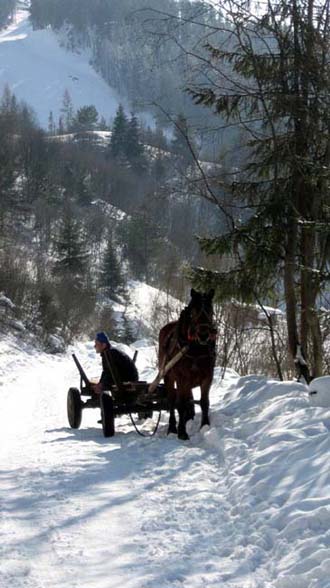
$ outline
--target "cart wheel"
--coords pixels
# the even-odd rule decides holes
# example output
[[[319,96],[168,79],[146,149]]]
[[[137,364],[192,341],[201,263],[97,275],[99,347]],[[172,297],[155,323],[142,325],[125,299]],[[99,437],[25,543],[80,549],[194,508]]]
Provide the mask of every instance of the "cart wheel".
[[[113,401],[112,397],[107,394],[102,393],[100,401],[101,409],[102,425],[104,437],[110,437],[114,436],[115,432],[115,422],[113,405]]]
[[[80,427],[82,418],[82,404],[79,390],[75,388],[70,388],[68,392],[67,399],[67,411],[69,423],[72,428],[77,429]]]

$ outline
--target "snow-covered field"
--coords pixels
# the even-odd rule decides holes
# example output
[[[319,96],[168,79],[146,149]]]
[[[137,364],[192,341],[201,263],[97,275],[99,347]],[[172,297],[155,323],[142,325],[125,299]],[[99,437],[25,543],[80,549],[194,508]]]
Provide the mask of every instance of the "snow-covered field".
[[[306,387],[295,383],[282,383],[251,375],[243,378],[229,371],[223,381],[217,368],[212,390],[211,425],[200,432],[198,428],[199,415],[189,426],[191,441],[181,442],[174,436],[166,437],[166,414],[155,437],[148,439],[137,436],[126,416],[116,420],[116,437],[104,440],[97,411],[85,410],[81,430],[70,430],[66,415],[66,395],[68,387],[79,385],[79,378],[70,355],[52,356],[40,353],[8,336],[0,344],[0,451],[1,457],[0,588],[115,588],[121,586],[132,588],[328,588],[330,584],[330,472],[328,463],[330,446],[330,410],[310,405]],[[100,374],[100,363],[91,341],[77,344],[74,349],[90,377]],[[140,341],[138,361],[141,376],[151,380],[153,373],[154,350]],[[145,421],[144,430],[152,429],[150,421]]]
[[[24,10],[18,10],[15,18],[15,22],[7,28],[0,31],[0,95],[7,84],[17,98],[25,101],[35,110],[39,122],[43,127],[47,127],[49,112],[52,110],[56,124],[59,118],[65,89],[69,91],[75,109],[85,105],[95,105],[99,113],[108,121],[113,117],[118,106],[119,99],[116,93],[95,71],[89,63],[89,56],[84,53],[72,53],[60,46],[57,36],[49,29],[33,31],[28,20],[28,12]]]

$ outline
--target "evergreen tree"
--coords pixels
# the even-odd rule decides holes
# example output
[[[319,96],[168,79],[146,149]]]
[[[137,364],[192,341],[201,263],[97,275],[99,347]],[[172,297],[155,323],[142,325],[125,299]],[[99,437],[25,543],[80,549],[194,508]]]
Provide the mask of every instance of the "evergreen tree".
[[[60,134],[60,135],[65,133],[64,123],[63,120],[63,116],[61,116],[59,117],[58,128],[58,134]]]
[[[100,272],[100,277],[99,284],[101,288],[103,288],[108,297],[114,300],[118,300],[125,292],[125,284],[116,252],[114,246],[113,241],[110,236],[108,239],[106,248],[101,265]]]
[[[144,147],[141,141],[139,125],[136,116],[132,114],[131,118],[128,123],[127,130],[127,135],[125,147],[125,152],[128,160],[131,164],[134,171],[141,173],[146,170],[146,159],[144,155]]]
[[[61,112],[62,114],[62,119],[65,131],[67,132],[71,130],[72,125],[74,117],[74,110],[72,100],[69,91],[65,89],[63,97]]]
[[[264,301],[277,286],[285,294],[289,347],[293,359],[304,369],[300,356],[308,357],[315,375],[322,375],[322,346],[318,307],[320,294],[330,276],[329,268],[330,218],[330,91],[329,48],[330,28],[328,0],[319,3],[294,1],[290,3],[281,0],[275,4],[271,3],[264,6],[264,13],[250,14],[247,19],[247,5],[234,4],[228,15],[226,48],[207,45],[210,56],[206,76],[215,83],[206,87],[192,86],[191,92],[197,102],[213,108],[230,122],[245,128],[248,139],[248,160],[237,175],[235,183],[221,182],[231,190],[231,197],[246,213],[238,219],[227,214],[227,233],[218,237],[201,241],[203,248],[208,254],[230,255],[233,261],[230,271],[213,273],[200,270],[195,273],[196,283],[215,283],[222,298],[240,297],[245,301],[254,297]]]
[[[52,136],[56,134],[56,128],[54,120],[53,112],[51,110],[48,117],[48,133]]]
[[[108,125],[107,124],[106,120],[103,115],[100,120],[99,126],[99,130],[104,131],[108,131],[109,129]]]
[[[89,265],[89,252],[86,247],[85,240],[85,235],[81,225],[75,218],[71,207],[67,206],[60,224],[58,237],[55,241],[55,250],[56,260],[54,264],[53,273],[55,277],[54,292],[62,336],[67,342],[71,341],[73,336],[86,331],[90,325],[90,321],[95,303],[95,295]]]
[[[110,143],[110,155],[115,159],[120,159],[124,161],[126,160],[126,145],[127,141],[128,121],[127,117],[125,113],[122,105],[119,105],[116,114],[113,124],[112,129],[112,133]]]
[[[84,233],[80,223],[74,217],[72,209],[69,206],[65,211],[64,217],[61,222],[59,229],[59,233],[58,237],[55,241],[55,245],[56,261],[54,265],[54,274],[61,277],[74,279],[78,287],[84,282],[88,261],[88,253],[86,250]]]
[[[12,97],[12,93],[8,84],[6,84],[4,88],[1,100],[1,112],[5,114],[9,114],[11,111]]]
[[[80,131],[85,131],[94,130],[97,128],[98,120],[98,113],[94,105],[83,106],[83,107],[79,108],[75,116],[72,121],[71,126],[72,130],[77,132]]]
[[[129,261],[134,278],[144,280],[149,283],[153,274],[153,270],[158,258],[160,252],[165,245],[163,229],[151,219],[145,206],[140,209],[134,215],[125,221],[121,226],[120,233],[124,250],[124,253]]]

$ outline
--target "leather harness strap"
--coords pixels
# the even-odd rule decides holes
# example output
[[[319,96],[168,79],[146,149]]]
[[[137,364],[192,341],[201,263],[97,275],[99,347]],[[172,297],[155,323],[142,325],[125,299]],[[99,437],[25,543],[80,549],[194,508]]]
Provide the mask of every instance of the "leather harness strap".
[[[163,377],[167,374],[169,370],[173,368],[180,359],[186,354],[189,349],[189,345],[187,345],[180,349],[180,350],[173,358],[160,369],[156,377],[153,382],[151,382],[148,388],[148,390],[150,393],[154,392]]]

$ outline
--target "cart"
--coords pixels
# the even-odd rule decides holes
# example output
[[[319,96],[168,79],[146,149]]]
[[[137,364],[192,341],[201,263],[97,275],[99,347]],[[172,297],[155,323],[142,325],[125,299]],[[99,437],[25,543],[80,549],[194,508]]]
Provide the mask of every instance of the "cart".
[[[96,394],[93,389],[92,383],[87,376],[75,354],[71,354],[78,369],[80,376],[80,388],[70,387],[67,396],[67,410],[68,420],[71,428],[79,429],[82,421],[82,414],[85,409],[92,408],[96,408],[101,409],[101,420],[104,437],[111,437],[115,435],[115,418],[124,415],[129,415],[136,430],[141,435],[146,436],[138,430],[132,415],[137,414],[139,418],[151,418],[154,412],[159,412],[158,422],[152,435],[156,434],[162,410],[168,411],[168,406],[167,393],[164,384],[158,383],[151,391],[149,383],[145,381],[131,382],[123,382],[119,381],[115,366],[111,365],[111,370],[115,384],[111,386],[109,391],[102,392],[101,394]]]

